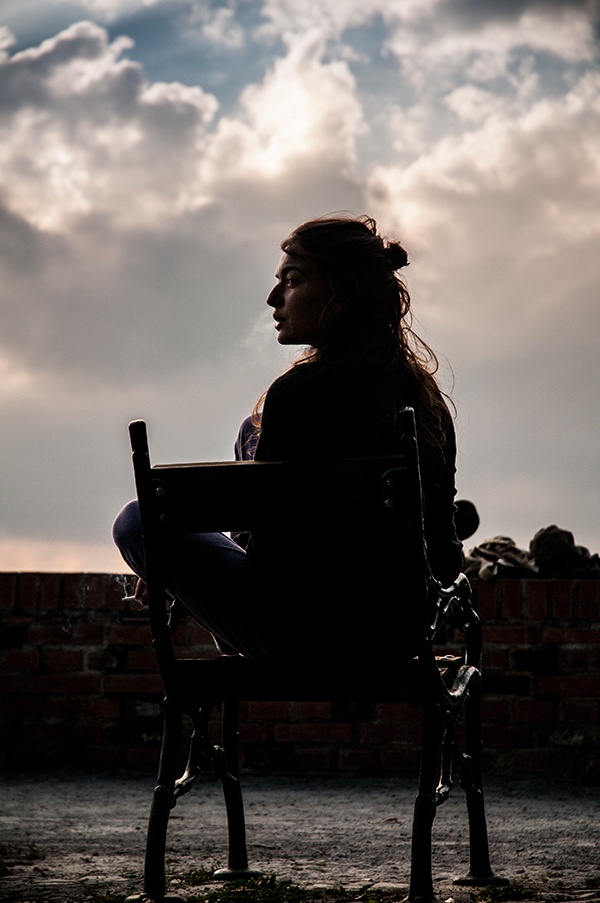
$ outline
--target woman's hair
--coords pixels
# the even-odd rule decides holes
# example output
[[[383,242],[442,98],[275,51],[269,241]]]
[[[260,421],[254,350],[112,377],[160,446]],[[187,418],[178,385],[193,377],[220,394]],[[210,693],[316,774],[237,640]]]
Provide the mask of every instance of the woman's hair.
[[[331,216],[308,221],[297,227],[281,244],[282,251],[313,259],[331,288],[331,296],[321,315],[318,347],[307,348],[295,365],[310,362],[321,362],[325,367],[328,361],[341,358],[357,363],[369,361],[388,370],[394,383],[400,373],[410,381],[411,392],[419,409],[419,421],[423,438],[430,442],[444,441],[444,425],[448,423],[448,410],[434,375],[439,365],[436,355],[412,328],[410,295],[397,271],[408,264],[408,254],[399,242],[387,240],[378,234],[376,222],[370,217]]]

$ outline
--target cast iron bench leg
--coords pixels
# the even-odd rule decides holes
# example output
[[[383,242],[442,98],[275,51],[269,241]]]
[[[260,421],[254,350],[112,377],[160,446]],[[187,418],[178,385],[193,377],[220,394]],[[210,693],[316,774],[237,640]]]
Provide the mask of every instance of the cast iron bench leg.
[[[465,706],[466,751],[462,758],[460,770],[460,783],[465,793],[468,815],[469,835],[470,868],[467,877],[457,879],[454,883],[458,885],[473,886],[506,885],[510,883],[507,879],[496,877],[491,869],[481,772],[481,732],[480,728],[481,686],[479,681],[470,687]]]
[[[137,903],[148,899],[162,903],[183,903],[180,897],[166,896],[165,862],[166,842],[168,822],[174,799],[174,789],[182,730],[182,710],[168,695],[164,700],[163,717],[163,734],[158,774],[152,802],[148,826],[144,871],[144,894],[128,897],[125,903]]]
[[[433,822],[436,812],[436,790],[440,774],[440,750],[444,726],[444,719],[441,706],[434,703],[424,706],[422,722],[422,750],[418,792],[415,802],[412,836],[411,872],[409,896],[410,903],[434,903],[431,856],[432,852],[431,836]]]
[[[219,869],[214,872],[214,878],[227,881],[258,876],[259,872],[248,868],[244,808],[239,775],[238,716],[239,706],[237,700],[229,700],[222,703],[222,727],[223,761],[220,774],[226,807],[229,845],[228,867]]]

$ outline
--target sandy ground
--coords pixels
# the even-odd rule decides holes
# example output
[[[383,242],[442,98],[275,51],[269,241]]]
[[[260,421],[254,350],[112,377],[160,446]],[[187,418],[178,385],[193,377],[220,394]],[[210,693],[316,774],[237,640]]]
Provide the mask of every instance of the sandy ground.
[[[15,903],[96,903],[140,891],[145,832],[153,779],[102,775],[11,775],[0,778],[0,842],[4,861],[0,883],[0,900]],[[395,890],[393,899],[401,900],[408,890],[410,829],[416,781],[400,777],[284,777],[244,776],[250,866],[306,887],[341,887],[351,890],[367,885]],[[513,882],[514,894],[502,898],[559,901],[600,901],[600,786],[559,784],[548,786],[539,781],[487,781],[486,800],[492,862],[495,871]],[[170,826],[168,861],[170,892],[184,896],[200,892],[185,873],[226,864],[226,832],[220,785],[207,777],[175,807]],[[479,898],[479,892],[454,886],[452,880],[468,871],[465,806],[461,790],[457,787],[438,813],[434,827],[434,880],[439,900],[471,903]]]

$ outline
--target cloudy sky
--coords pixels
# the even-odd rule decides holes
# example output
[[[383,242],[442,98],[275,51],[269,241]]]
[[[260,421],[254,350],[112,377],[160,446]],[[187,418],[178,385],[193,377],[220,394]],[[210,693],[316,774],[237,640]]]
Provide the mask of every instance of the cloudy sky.
[[[600,11],[594,0],[82,0],[0,0],[0,569],[125,571],[110,543],[113,514],[133,493],[126,426],[133,417],[148,420],[154,461],[230,459],[238,424],[290,358],[277,344],[264,299],[273,282],[280,239],[306,217],[341,210],[374,215],[385,234],[403,239],[413,261],[407,273],[419,330],[442,356],[442,381],[457,402],[458,494],[477,503],[482,525],[469,544],[503,533],[525,548],[538,528],[555,523],[574,532],[576,542],[600,552],[598,493],[600,282]]]

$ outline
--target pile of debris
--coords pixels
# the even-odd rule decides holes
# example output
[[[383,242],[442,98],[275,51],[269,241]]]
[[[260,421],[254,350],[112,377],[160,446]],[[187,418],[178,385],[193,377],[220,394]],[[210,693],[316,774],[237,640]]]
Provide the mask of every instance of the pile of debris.
[[[575,544],[573,533],[552,525],[539,530],[530,541],[528,550],[519,549],[512,539],[506,536],[496,536],[483,542],[466,553],[463,570],[468,577],[487,580],[497,578],[539,578],[600,579],[600,555],[591,553],[587,548]]]

